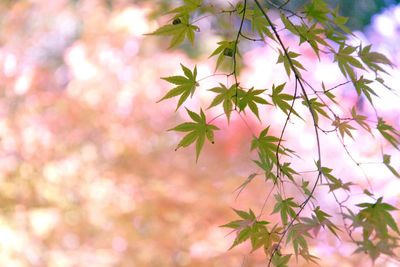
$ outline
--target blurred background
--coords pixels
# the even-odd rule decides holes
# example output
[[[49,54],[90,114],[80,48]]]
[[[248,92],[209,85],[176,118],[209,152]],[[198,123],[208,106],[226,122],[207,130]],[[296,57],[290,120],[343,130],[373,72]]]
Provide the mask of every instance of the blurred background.
[[[235,190],[255,168],[251,161],[249,138],[263,127],[258,121],[248,118],[249,129],[240,118],[233,116],[229,128],[224,119],[215,121],[220,128],[215,145],[206,145],[197,165],[193,148],[174,150],[181,135],[165,131],[188,118],[184,112],[174,113],[175,101],[155,103],[171,86],[160,78],[178,73],[180,61],[191,68],[197,63],[200,77],[211,75],[215,67],[215,59],[207,59],[218,41],[230,34],[213,31],[213,23],[207,19],[200,21],[199,45],[192,48],[186,44],[176,50],[167,50],[167,39],[145,35],[166,22],[167,18],[161,16],[171,6],[180,1],[113,0],[1,0],[0,8],[0,267],[68,267],[235,266],[264,266],[263,253],[251,253],[246,245],[227,251],[235,236],[219,226],[235,218],[231,208],[261,210],[270,188],[261,180],[256,180],[237,199]],[[395,1],[343,1],[329,1],[340,5],[358,39],[368,43],[400,65],[400,8]],[[373,164],[363,166],[364,173],[354,165],[338,144],[335,138],[323,147],[327,155],[337,155],[326,160],[327,165],[338,169],[338,177],[365,185],[367,177],[379,195],[399,207],[399,183],[388,170]],[[243,82],[266,88],[276,79],[286,80],[283,68],[275,65],[276,55],[266,47],[250,45],[244,50]],[[355,248],[345,240],[339,241],[323,231],[310,247],[311,252],[322,259],[322,266],[368,266],[372,263],[362,254],[351,255]],[[388,154],[391,147],[360,135],[351,145],[360,161],[379,161],[382,145]],[[336,85],[342,78],[338,70],[334,69],[330,59],[322,59],[320,63],[305,65],[310,71],[310,79],[319,83],[324,79],[327,85]],[[382,101],[377,107],[390,123],[399,127],[398,98],[379,88]],[[205,108],[212,95],[204,90],[216,84],[214,79],[203,81],[198,97],[187,105],[190,109]],[[312,131],[304,127],[304,141],[296,147],[304,153],[313,149]],[[397,89],[400,83],[400,69],[389,69],[391,76],[384,77],[392,88]],[[339,99],[351,108],[355,101],[355,93],[344,88]],[[282,121],[282,113],[264,115],[273,125]],[[400,266],[395,261],[382,257],[375,266]],[[323,208],[335,215],[337,211],[334,200],[328,199]],[[314,62],[310,52],[304,50],[305,62]],[[399,168],[399,154],[392,156],[393,165]],[[305,2],[292,0],[289,7],[294,8]],[[208,110],[208,116],[218,116],[218,111]],[[288,140],[299,132],[288,130]],[[265,216],[269,216],[271,208],[267,203]],[[311,266],[300,261],[294,266]],[[289,36],[285,36],[287,42],[295,44]],[[354,192],[362,192],[362,186]]]

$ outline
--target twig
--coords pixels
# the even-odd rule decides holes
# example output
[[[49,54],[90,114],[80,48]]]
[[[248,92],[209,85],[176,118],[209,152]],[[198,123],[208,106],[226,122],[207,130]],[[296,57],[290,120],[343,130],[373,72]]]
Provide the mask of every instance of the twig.
[[[293,219],[290,222],[282,234],[277,244],[271,254],[268,264],[270,266],[274,255],[278,250],[282,241],[288,230],[293,224],[305,207],[312,197],[316,189],[318,182],[321,178],[322,173],[321,166],[322,166],[321,151],[319,136],[317,118],[314,110],[312,109],[310,101],[308,97],[303,83],[296,69],[280,36],[272,22],[267,14],[266,14],[258,0],[254,0],[256,4],[269,24],[270,24],[275,36],[284,52],[284,53],[288,60],[291,69],[294,73],[295,77],[298,82],[309,108],[313,121],[315,134],[316,138],[318,158],[318,173],[316,181],[315,181],[309,196],[306,199],[300,206],[300,208]]]

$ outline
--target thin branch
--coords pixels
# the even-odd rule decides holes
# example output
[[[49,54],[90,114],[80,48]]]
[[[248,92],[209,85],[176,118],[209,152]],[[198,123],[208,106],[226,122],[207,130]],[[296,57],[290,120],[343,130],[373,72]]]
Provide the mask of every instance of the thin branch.
[[[296,69],[280,36],[271,20],[262,7],[258,0],[254,0],[256,4],[269,24],[270,24],[275,36],[284,52],[284,53],[288,60],[291,69],[294,73],[295,77],[298,82],[309,108],[313,121],[315,134],[316,138],[318,158],[318,173],[316,181],[315,181],[309,196],[306,199],[300,206],[300,208],[296,215],[291,221],[286,228],[282,234],[281,237],[273,251],[269,260],[268,265],[269,266],[271,265],[273,256],[278,250],[288,230],[293,224],[305,207],[312,197],[316,189],[318,182],[321,178],[322,171],[321,168],[322,164],[321,153],[321,149],[318,128],[317,117],[314,110],[312,109],[311,104],[304,86],[303,81],[300,77]]]
[[[241,32],[240,31],[240,36],[241,36],[245,39],[250,40],[248,41],[259,42],[264,42],[264,40],[262,39],[257,39],[249,37],[245,35]]]
[[[244,0],[244,5],[242,11],[242,16],[239,28],[235,41],[233,55],[233,73],[235,81],[236,86],[236,90],[235,94],[236,94],[235,106],[235,110],[237,110],[238,98],[238,85],[237,72],[236,70],[237,66],[237,62],[236,57],[239,39],[241,35],[241,33],[243,26],[244,23],[247,6],[247,0]]]
[[[291,113],[292,115],[294,105],[296,100],[298,85],[298,80],[296,79],[295,83],[295,87],[293,100],[291,104],[290,109],[286,118],[286,120],[282,129],[281,133],[277,147],[275,155],[276,155],[277,165],[277,176],[279,179],[280,175],[280,172],[281,168],[279,160],[279,151],[284,133],[286,129],[288,123],[290,119]]]

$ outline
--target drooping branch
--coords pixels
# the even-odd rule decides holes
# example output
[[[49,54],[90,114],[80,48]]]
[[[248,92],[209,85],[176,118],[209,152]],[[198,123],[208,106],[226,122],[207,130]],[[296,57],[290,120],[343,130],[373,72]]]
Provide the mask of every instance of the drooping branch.
[[[264,10],[258,0],[254,0],[256,5],[260,10],[270,26],[284,53],[295,76],[296,81],[299,85],[303,94],[312,117],[314,128],[316,140],[318,157],[317,166],[318,170],[318,174],[309,195],[300,206],[300,208],[297,212],[295,216],[286,227],[273,251],[272,252],[268,264],[270,266],[274,255],[278,250],[286,234],[295,221],[299,216],[307,204],[313,196],[316,189],[318,183],[321,179],[322,175],[322,171],[321,166],[322,166],[321,151],[320,141],[318,129],[318,124],[316,115],[314,110],[313,110],[305,88],[303,81],[298,72],[292,61],[291,57],[289,56],[288,51],[283,42],[280,35],[268,15]]]

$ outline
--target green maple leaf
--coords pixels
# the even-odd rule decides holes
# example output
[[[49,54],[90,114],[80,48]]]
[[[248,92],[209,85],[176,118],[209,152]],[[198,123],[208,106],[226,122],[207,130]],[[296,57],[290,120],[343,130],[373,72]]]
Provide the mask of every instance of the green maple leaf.
[[[317,98],[312,98],[308,100],[310,101],[305,100],[301,103],[306,106],[312,110],[314,115],[315,115],[316,122],[318,125],[318,121],[319,119],[318,114],[320,114],[325,117],[328,118],[329,118],[329,116],[323,108],[324,106],[325,108],[325,104],[321,103],[317,101]]]
[[[320,51],[318,43],[319,44],[326,47],[330,47],[330,46],[325,40],[323,35],[322,35],[325,31],[319,27],[317,23],[314,23],[310,28],[307,24],[303,23],[302,24],[302,25],[297,28],[299,32],[300,40],[300,44],[307,42],[311,47],[314,51],[318,58],[320,58],[320,54],[319,53]]]
[[[309,228],[308,226],[301,223],[296,223],[298,224],[295,224],[290,228],[289,229],[286,241],[286,245],[287,244],[291,241],[296,258],[297,260],[300,251],[304,252],[302,256],[306,259],[309,254],[309,250],[307,241],[306,241],[305,237],[311,237],[311,235],[307,232]]]
[[[359,60],[355,58],[355,57],[351,55],[356,51],[356,47],[355,47],[348,45],[341,44],[337,53],[335,53],[334,58],[334,62],[338,63],[339,68],[345,77],[350,77],[351,80],[354,81],[356,80],[356,75],[353,69],[353,67],[354,67],[365,70],[365,69]]]
[[[398,178],[400,178],[400,175],[394,167],[390,165],[391,161],[391,155],[384,154],[383,157],[383,162],[384,164],[392,173],[394,175]]]
[[[343,140],[345,134],[352,138],[354,141],[354,139],[350,130],[355,130],[355,128],[350,125],[349,122],[343,121],[341,121],[337,116],[332,123],[333,127],[334,126],[338,129],[340,134]]]
[[[251,232],[250,238],[252,247],[252,252],[258,249],[264,245],[268,243],[270,235],[270,234],[266,225],[269,222],[255,222],[252,227]]]
[[[238,89],[239,90],[235,84],[230,87],[229,89],[224,85],[220,83],[220,87],[216,87],[208,90],[218,94],[213,100],[208,108],[210,108],[218,105],[222,103],[224,111],[227,117],[229,123],[231,113],[233,109],[236,93],[237,95]]]
[[[299,70],[297,69],[301,69],[306,70],[303,66],[299,61],[298,61],[294,59],[301,55],[299,54],[291,51],[287,51],[287,55],[281,51],[279,51],[279,55],[277,63],[283,63],[288,77],[290,77],[291,71],[293,71],[292,66],[294,69],[294,71],[296,71],[297,76],[301,77],[301,74]],[[293,65],[293,66],[289,63],[291,62]]]
[[[270,223],[266,221],[256,221],[253,225],[252,227],[251,236],[250,236],[252,248],[252,252],[256,250],[261,247],[263,247],[266,255],[269,256],[271,251],[273,250],[273,245],[280,240],[280,231],[282,231],[282,228],[276,225],[269,231],[266,225]]]
[[[356,109],[354,106],[351,111],[352,118],[363,128],[370,133],[371,133],[371,129],[369,125],[364,121],[366,121],[368,117],[363,115],[357,114]]]
[[[259,8],[255,8],[254,10],[248,10],[246,14],[248,15],[246,17],[250,20],[251,24],[252,30],[257,32],[258,35],[263,39],[264,39],[266,35],[269,39],[275,40],[275,38],[269,28],[270,25],[265,21],[265,18]]]
[[[277,86],[273,85],[272,90],[272,94],[268,95],[270,96],[272,100],[274,105],[278,107],[287,115],[289,115],[289,111],[291,110],[291,103],[289,104],[290,101],[293,101],[294,98],[293,95],[282,93],[286,83],[284,83]],[[301,118],[299,114],[298,114],[293,108],[291,112],[300,118]]]
[[[153,32],[145,35],[157,35],[168,36],[172,37],[169,47],[170,48],[176,47],[183,43],[186,37],[193,46],[195,38],[195,32],[199,32],[199,27],[195,25],[189,23],[189,17],[186,15],[175,19],[179,19],[179,23],[175,23],[162,26]]]
[[[254,90],[254,88],[252,88],[245,92],[244,90],[238,91],[239,97],[239,101],[238,106],[240,110],[241,111],[242,111],[248,106],[250,109],[257,117],[260,121],[259,115],[259,111],[257,105],[258,104],[269,104],[265,99],[259,96],[261,94],[267,90]]]
[[[325,178],[327,179],[329,188],[330,188],[329,192],[331,192],[338,189],[342,189],[348,191],[350,191],[350,186],[354,185],[354,184],[350,182],[346,183],[343,183],[341,179],[337,178],[333,175],[331,174],[332,170],[332,169],[326,167],[322,167],[321,170],[322,173]]]
[[[278,193],[276,196],[275,194],[276,203],[273,210],[272,214],[275,213],[280,212],[282,222],[285,226],[288,222],[288,216],[292,218],[292,219],[296,217],[296,213],[294,209],[292,208],[296,208],[299,207],[293,200],[293,198],[282,199],[280,195]]]
[[[371,96],[371,94],[377,96],[377,95],[374,90],[370,87],[367,85],[372,83],[372,81],[364,78],[362,75],[358,80],[354,81],[353,82],[353,83],[358,95],[360,96],[362,92],[365,95],[370,103],[373,104]]]
[[[163,100],[178,96],[180,95],[176,110],[180,107],[189,96],[193,96],[195,90],[198,85],[196,80],[197,74],[197,69],[196,65],[192,73],[187,67],[185,67],[182,63],[181,66],[185,76],[173,76],[160,78],[167,81],[170,83],[178,85],[172,89],[163,97],[157,102],[159,102]]]
[[[295,35],[299,35],[300,33],[298,29],[296,28],[300,25],[297,25],[291,22],[288,18],[285,13],[281,12],[280,11],[280,16],[281,20],[283,23],[286,29],[291,32],[291,33]]]
[[[309,181],[307,181],[303,179],[302,178],[302,183],[301,187],[304,193],[308,196],[312,193],[311,192],[308,188],[309,184]]]
[[[378,120],[377,129],[386,140],[397,149],[399,149],[400,141],[400,132],[394,128],[390,125],[386,123],[383,119],[379,117]]]
[[[369,45],[363,48],[361,46],[358,54],[361,59],[367,67],[371,69],[372,71],[377,72],[379,71],[387,73],[380,65],[386,65],[392,67],[393,67],[393,63],[384,55],[380,53],[376,52],[372,52],[370,51],[371,47],[371,45]]]
[[[377,237],[381,239],[387,239],[389,236],[388,228],[390,228],[400,235],[400,232],[395,220],[389,212],[397,209],[389,204],[382,202],[382,196],[374,203],[361,203],[356,206],[363,208],[357,215],[357,219],[363,227],[363,234],[364,240],[368,240],[370,237],[373,231],[375,231]]]
[[[184,136],[177,146],[176,150],[182,147],[186,147],[190,145],[196,141],[196,163],[198,159],[203,146],[205,142],[206,138],[212,143],[214,143],[214,131],[220,129],[213,124],[207,124],[206,119],[204,112],[200,109],[200,115],[186,108],[188,114],[194,122],[186,122],[179,125],[169,130],[169,131],[188,132],[187,136]]]
[[[223,225],[222,225],[218,227],[222,227],[231,228],[237,230],[241,230],[251,225],[252,223],[256,221],[256,217],[254,213],[250,208],[248,212],[241,210],[233,209],[233,211],[242,219],[238,220],[235,220]]]
[[[234,247],[250,238],[252,232],[253,224],[256,223],[256,217],[253,211],[250,208],[249,212],[233,209],[236,214],[242,219],[240,220],[235,220],[228,223],[220,226],[221,227],[225,227],[234,229],[237,233],[237,235],[233,243],[229,249],[231,249]]]
[[[292,254],[284,255],[280,255],[279,253],[275,253],[272,258],[272,264],[277,267],[288,267],[288,263],[290,259],[291,255]]]
[[[277,181],[277,177],[274,172],[273,170],[274,166],[274,164],[270,157],[266,156],[266,155],[264,152],[260,151],[258,152],[259,160],[255,160],[252,162],[255,162],[264,172],[265,176],[265,180],[267,180],[271,179],[274,183],[274,185]]]
[[[177,7],[167,13],[176,13],[182,15],[187,15],[193,12],[200,7],[203,1],[204,0],[183,0],[184,4],[184,5]]]
[[[317,206],[314,210],[315,217],[314,217],[314,214],[313,217],[314,218],[316,218],[321,226],[325,227],[325,226],[337,237],[339,237],[336,231],[340,230],[333,222],[328,219],[328,218],[332,217],[330,215],[321,210],[319,206]]]
[[[235,41],[221,41],[217,43],[219,45],[218,46],[212,53],[209,57],[212,57],[218,55],[215,71],[216,70],[220,67],[225,58],[233,58],[233,56],[235,52],[238,53],[237,48],[235,49]]]
[[[273,163],[276,164],[276,154],[278,146],[277,145],[280,139],[277,137],[268,135],[269,127],[269,126],[263,130],[257,138],[254,138],[251,144],[251,150],[258,149],[261,155]],[[281,145],[279,149],[278,153],[286,155],[282,145]]]
[[[313,0],[308,4],[304,7],[307,18],[311,21],[314,19],[319,22],[323,24],[325,24],[329,21],[328,14],[330,13],[330,9],[326,2],[322,0]]]
[[[286,162],[282,164],[281,163],[280,169],[285,176],[289,178],[292,182],[294,182],[294,178],[293,175],[298,175],[298,174],[295,170],[290,167],[290,163]]]
[[[340,9],[338,5],[334,10],[331,11],[332,18],[331,21],[330,21],[333,27],[337,27],[341,29],[344,33],[353,35],[353,34],[350,29],[346,26],[344,25],[348,22],[349,18],[340,15]]]

